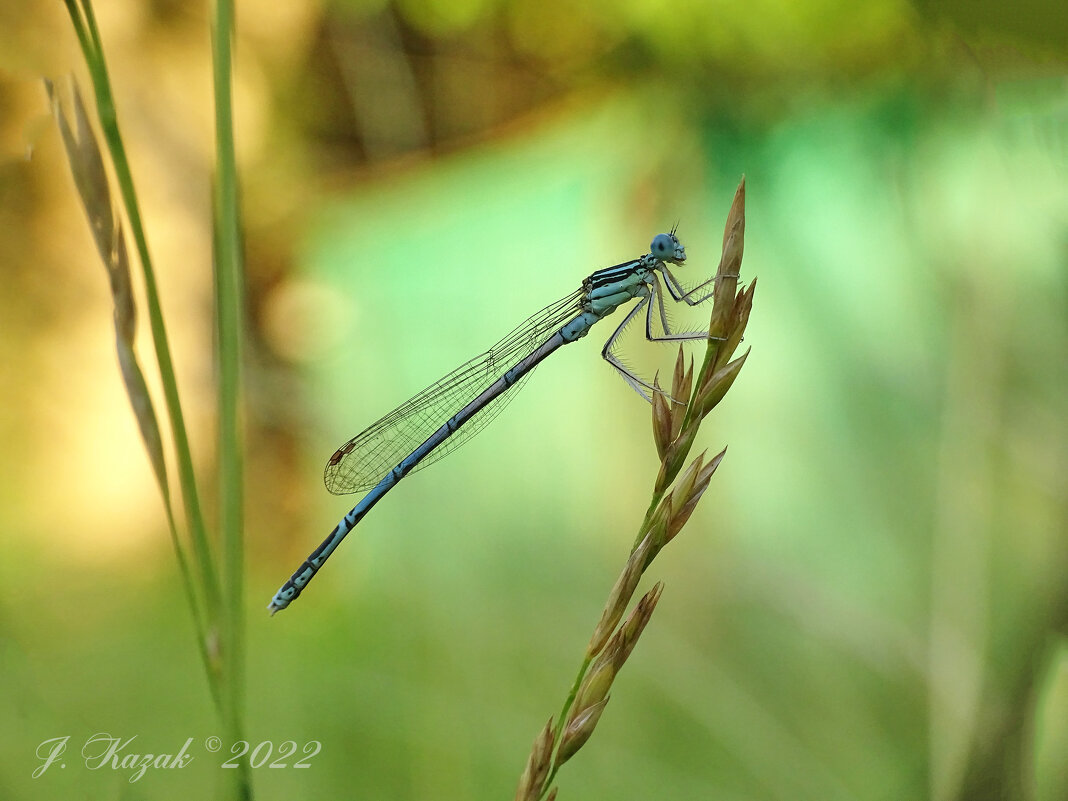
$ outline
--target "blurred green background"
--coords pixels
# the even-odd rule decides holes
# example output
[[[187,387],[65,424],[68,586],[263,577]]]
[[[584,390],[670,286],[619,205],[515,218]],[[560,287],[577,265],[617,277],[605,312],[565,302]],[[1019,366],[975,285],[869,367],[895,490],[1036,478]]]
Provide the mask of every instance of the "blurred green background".
[[[598,358],[606,327],[549,360],[492,427],[445,462],[411,478],[372,513],[301,601],[272,620],[261,607],[351,504],[322,489],[321,465],[337,445],[602,267],[634,257],[675,221],[690,258],[680,273],[695,283],[715,271],[729,201],[743,173],[748,191],[744,280],[761,277],[745,342],[754,349],[737,384],[703,431],[702,447],[731,449],[692,521],[646,576],[667,583],[657,613],[619,679],[594,738],[560,775],[561,799],[1068,799],[1068,99],[1068,18],[1062,4],[631,1],[574,5],[553,0],[351,0],[339,3],[239,4],[235,93],[247,260],[248,739],[323,743],[309,770],[255,770],[257,798],[510,798],[537,729],[557,710],[646,506],[657,467],[646,405]],[[0,798],[205,798],[221,786],[221,770],[199,745],[218,730],[157,495],[115,363],[110,297],[38,78],[85,74],[62,4],[37,2],[0,9],[0,217],[2,221],[0,559]],[[157,267],[202,485],[212,481],[211,77],[207,6],[164,1],[100,3],[98,16]],[[86,769],[75,752],[96,732],[137,738],[128,751],[168,753],[194,737],[194,763],[132,782],[124,771]],[[670,369],[674,350],[649,345],[633,330],[624,350],[643,375]],[[32,779],[42,741],[70,735],[68,766]]]

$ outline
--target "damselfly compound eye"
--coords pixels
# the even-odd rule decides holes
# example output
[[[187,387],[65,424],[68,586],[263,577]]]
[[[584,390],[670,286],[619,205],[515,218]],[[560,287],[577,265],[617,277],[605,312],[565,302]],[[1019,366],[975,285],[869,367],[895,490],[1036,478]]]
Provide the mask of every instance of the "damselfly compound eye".
[[[675,254],[676,241],[670,234],[659,234],[653,240],[651,244],[651,251],[652,255],[659,259],[669,259],[674,258]]]

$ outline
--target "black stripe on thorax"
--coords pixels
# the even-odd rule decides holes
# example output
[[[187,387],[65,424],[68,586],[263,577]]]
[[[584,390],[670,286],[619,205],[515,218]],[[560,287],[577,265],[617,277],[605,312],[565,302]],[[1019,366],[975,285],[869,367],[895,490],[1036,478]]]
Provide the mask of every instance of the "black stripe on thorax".
[[[583,289],[588,292],[605,285],[617,282],[633,273],[642,266],[642,259],[636,259],[596,271],[585,279]]]

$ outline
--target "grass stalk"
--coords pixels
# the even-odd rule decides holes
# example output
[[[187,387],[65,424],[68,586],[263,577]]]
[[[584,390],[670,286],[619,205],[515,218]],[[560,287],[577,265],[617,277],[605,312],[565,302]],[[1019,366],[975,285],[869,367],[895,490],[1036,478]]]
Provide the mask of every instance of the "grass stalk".
[[[218,0],[212,30],[217,160],[214,184],[214,267],[217,335],[218,407],[219,538],[214,544],[209,537],[201,505],[160,299],[133,180],[119,126],[104,53],[90,0],[64,0],[92,80],[98,119],[142,269],[146,303],[180,483],[195,570],[179,535],[172,505],[159,423],[134,348],[136,309],[121,215],[112,199],[104,161],[76,86],[73,92],[77,137],[50,84],[46,82],[71,167],[102,260],[108,271],[115,307],[116,341],[123,378],[160,488],[171,537],[196,628],[198,645],[214,703],[231,742],[243,739],[244,635],[243,582],[243,450],[240,423],[241,342],[244,274],[240,244],[240,222],[233,124],[232,79],[233,6],[231,0]],[[252,798],[250,766],[244,761],[232,775],[230,791],[234,798]]]
[[[79,90],[73,85],[70,111],[64,109],[55,86],[47,80],[45,85],[83,206],[102,262],[107,272],[114,306],[115,343],[122,377],[162,497],[168,530],[179,568],[183,588],[193,614],[196,642],[207,673],[211,673],[213,664],[207,645],[207,621],[186,551],[178,532],[158,419],[135,348],[137,316],[127,250],[121,220],[116,213],[102,157]],[[221,709],[217,683],[209,682],[216,706]]]
[[[175,455],[185,514],[191,532],[192,548],[199,571],[199,576],[209,619],[216,618],[220,600],[220,593],[197,486],[191,452],[153,266],[142,221],[134,183],[119,126],[103,48],[90,0],[64,0],[77,34],[93,85],[98,119],[111,160],[142,270],[150,328],[175,449]]]
[[[243,322],[243,263],[240,236],[237,171],[233,124],[232,49],[234,30],[234,9],[231,0],[217,0],[212,31],[216,158],[214,182],[214,266],[218,360],[218,420],[219,518],[222,570],[222,643],[226,657],[224,665],[227,690],[225,716],[231,742],[243,740],[244,675],[245,671],[243,577],[244,559],[243,449],[239,415],[240,394],[241,333]],[[251,798],[251,777],[247,761],[241,759],[235,785],[240,798]]]
[[[750,314],[756,282],[738,292],[744,233],[745,178],[737,189],[726,223],[721,258],[716,274],[708,343],[695,381],[692,362],[687,371],[683,352],[680,346],[669,395],[656,386],[653,399],[653,433],[661,468],[651,492],[651,500],[625,565],[613,587],[555,725],[552,719],[537,737],[516,791],[516,801],[555,800],[557,789],[552,785],[561,767],[589,740],[605,709],[613,681],[634,648],[659,599],[663,587],[659,582],[632,607],[628,616],[623,620],[643,573],[663,547],[681,531],[702,496],[725,453],[725,449],[708,461],[704,452],[689,462],[689,455],[702,422],[731,387],[749,353],[730,361],[742,338]]]

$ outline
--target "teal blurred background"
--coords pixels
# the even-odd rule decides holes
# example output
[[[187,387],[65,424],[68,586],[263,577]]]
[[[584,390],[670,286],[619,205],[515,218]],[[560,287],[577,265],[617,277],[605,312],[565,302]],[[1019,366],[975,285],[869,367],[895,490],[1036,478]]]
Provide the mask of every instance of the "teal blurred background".
[[[754,349],[737,383],[703,430],[700,447],[730,449],[692,521],[646,574],[667,584],[658,611],[620,677],[594,738],[560,774],[560,798],[757,799],[1068,799],[1068,143],[1067,16],[1058,4],[926,3],[569,3],[522,0],[350,2],[239,6],[235,88],[249,283],[246,364],[249,740],[322,742],[309,770],[255,770],[257,798],[510,798],[536,732],[557,711],[646,507],[657,466],[647,407],[598,356],[609,325],[550,359],[489,429],[444,462],[412,477],[373,512],[296,606],[271,620],[261,610],[282,581],[352,505],[322,489],[321,467],[335,447],[600,268],[644,253],[653,235],[676,224],[690,258],[680,274],[695,283],[715,271],[730,198],[747,176],[745,281],[761,278],[745,343]],[[83,69],[60,3],[0,10],[3,250],[0,501],[1,798],[206,798],[222,786],[220,762],[200,745],[220,729],[212,710],[160,505],[115,363],[110,298],[38,79]],[[200,4],[115,2],[97,9],[157,268],[203,486],[214,480],[210,188],[212,149],[208,9]],[[86,769],[74,752],[96,732],[137,738],[128,751],[171,752],[193,737],[194,763],[129,782],[127,772]],[[675,354],[631,330],[624,351],[643,375],[669,371]],[[32,779],[40,742],[70,734],[68,766]],[[702,328],[704,311],[680,320]]]

